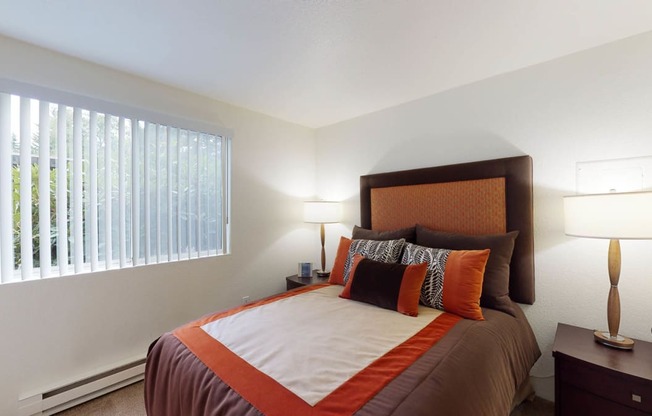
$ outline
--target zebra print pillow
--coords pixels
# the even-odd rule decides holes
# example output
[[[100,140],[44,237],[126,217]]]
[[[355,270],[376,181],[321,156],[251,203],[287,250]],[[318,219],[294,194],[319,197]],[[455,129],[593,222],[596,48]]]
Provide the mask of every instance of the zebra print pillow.
[[[420,302],[427,306],[453,313],[469,319],[484,320],[480,306],[480,299],[486,263],[489,256],[490,250],[455,250],[430,248],[408,243],[401,259],[401,264],[411,264],[428,263],[428,270],[421,291]]]
[[[346,284],[349,278],[355,254],[360,254],[365,257],[372,260],[388,263],[398,263],[401,253],[405,244],[405,239],[399,239],[397,240],[387,240],[383,241],[367,240],[352,240],[344,266],[343,277],[344,284]]]

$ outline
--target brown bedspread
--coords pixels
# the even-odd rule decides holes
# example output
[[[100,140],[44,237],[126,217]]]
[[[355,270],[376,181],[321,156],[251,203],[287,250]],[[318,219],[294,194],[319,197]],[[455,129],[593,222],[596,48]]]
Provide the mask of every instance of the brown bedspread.
[[[517,389],[527,378],[530,369],[540,354],[534,335],[520,308],[515,305],[516,317],[490,309],[483,309],[485,321],[461,320],[436,344],[360,409],[356,414],[369,416],[394,415],[416,416],[421,415],[508,415]],[[145,378],[145,401],[147,412],[150,416],[235,415],[261,415],[259,411],[225,384],[170,332],[153,343],[148,354]]]

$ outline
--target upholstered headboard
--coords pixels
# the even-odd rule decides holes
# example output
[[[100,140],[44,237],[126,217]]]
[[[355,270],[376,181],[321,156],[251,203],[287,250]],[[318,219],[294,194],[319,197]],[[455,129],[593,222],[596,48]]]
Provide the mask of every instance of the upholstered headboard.
[[[515,230],[519,231],[510,265],[510,298],[516,302],[533,304],[535,299],[534,270],[532,161],[529,156],[516,157],[361,176],[360,185],[361,226],[379,231],[413,226],[417,224],[444,231],[478,235],[503,233]]]

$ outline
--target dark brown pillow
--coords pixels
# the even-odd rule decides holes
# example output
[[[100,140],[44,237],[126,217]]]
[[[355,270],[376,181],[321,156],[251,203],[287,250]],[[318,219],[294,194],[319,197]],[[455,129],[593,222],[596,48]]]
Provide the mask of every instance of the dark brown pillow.
[[[355,225],[352,234],[352,239],[360,239],[384,241],[387,240],[395,240],[403,238],[408,242],[415,243],[416,237],[416,232],[415,227],[409,227],[400,229],[385,231],[379,231],[366,229]]]
[[[366,258],[359,254],[355,254],[350,277],[339,297],[350,299],[375,305],[386,309],[395,310],[403,314],[411,316],[417,316],[421,288],[427,272],[427,263],[412,264],[410,265],[380,262]]]
[[[509,286],[510,264],[515,241],[518,235],[518,231],[509,232],[505,234],[483,235],[467,235],[450,233],[433,230],[417,224],[416,229],[416,244],[423,246],[435,248],[443,248],[455,250],[473,250],[490,249],[490,255],[486,266],[480,302],[482,306],[502,311],[514,316],[513,304],[509,296]]]

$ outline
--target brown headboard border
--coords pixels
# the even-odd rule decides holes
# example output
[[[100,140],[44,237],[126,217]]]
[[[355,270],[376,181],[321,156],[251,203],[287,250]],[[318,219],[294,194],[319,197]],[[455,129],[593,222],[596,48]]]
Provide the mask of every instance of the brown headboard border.
[[[519,230],[519,235],[516,241],[510,269],[510,297],[516,302],[533,304],[535,300],[534,269],[533,198],[532,162],[530,155],[426,168],[367,175],[360,177],[360,193],[361,227],[371,229],[371,189],[396,186],[460,181],[501,177],[505,177],[507,231]]]

